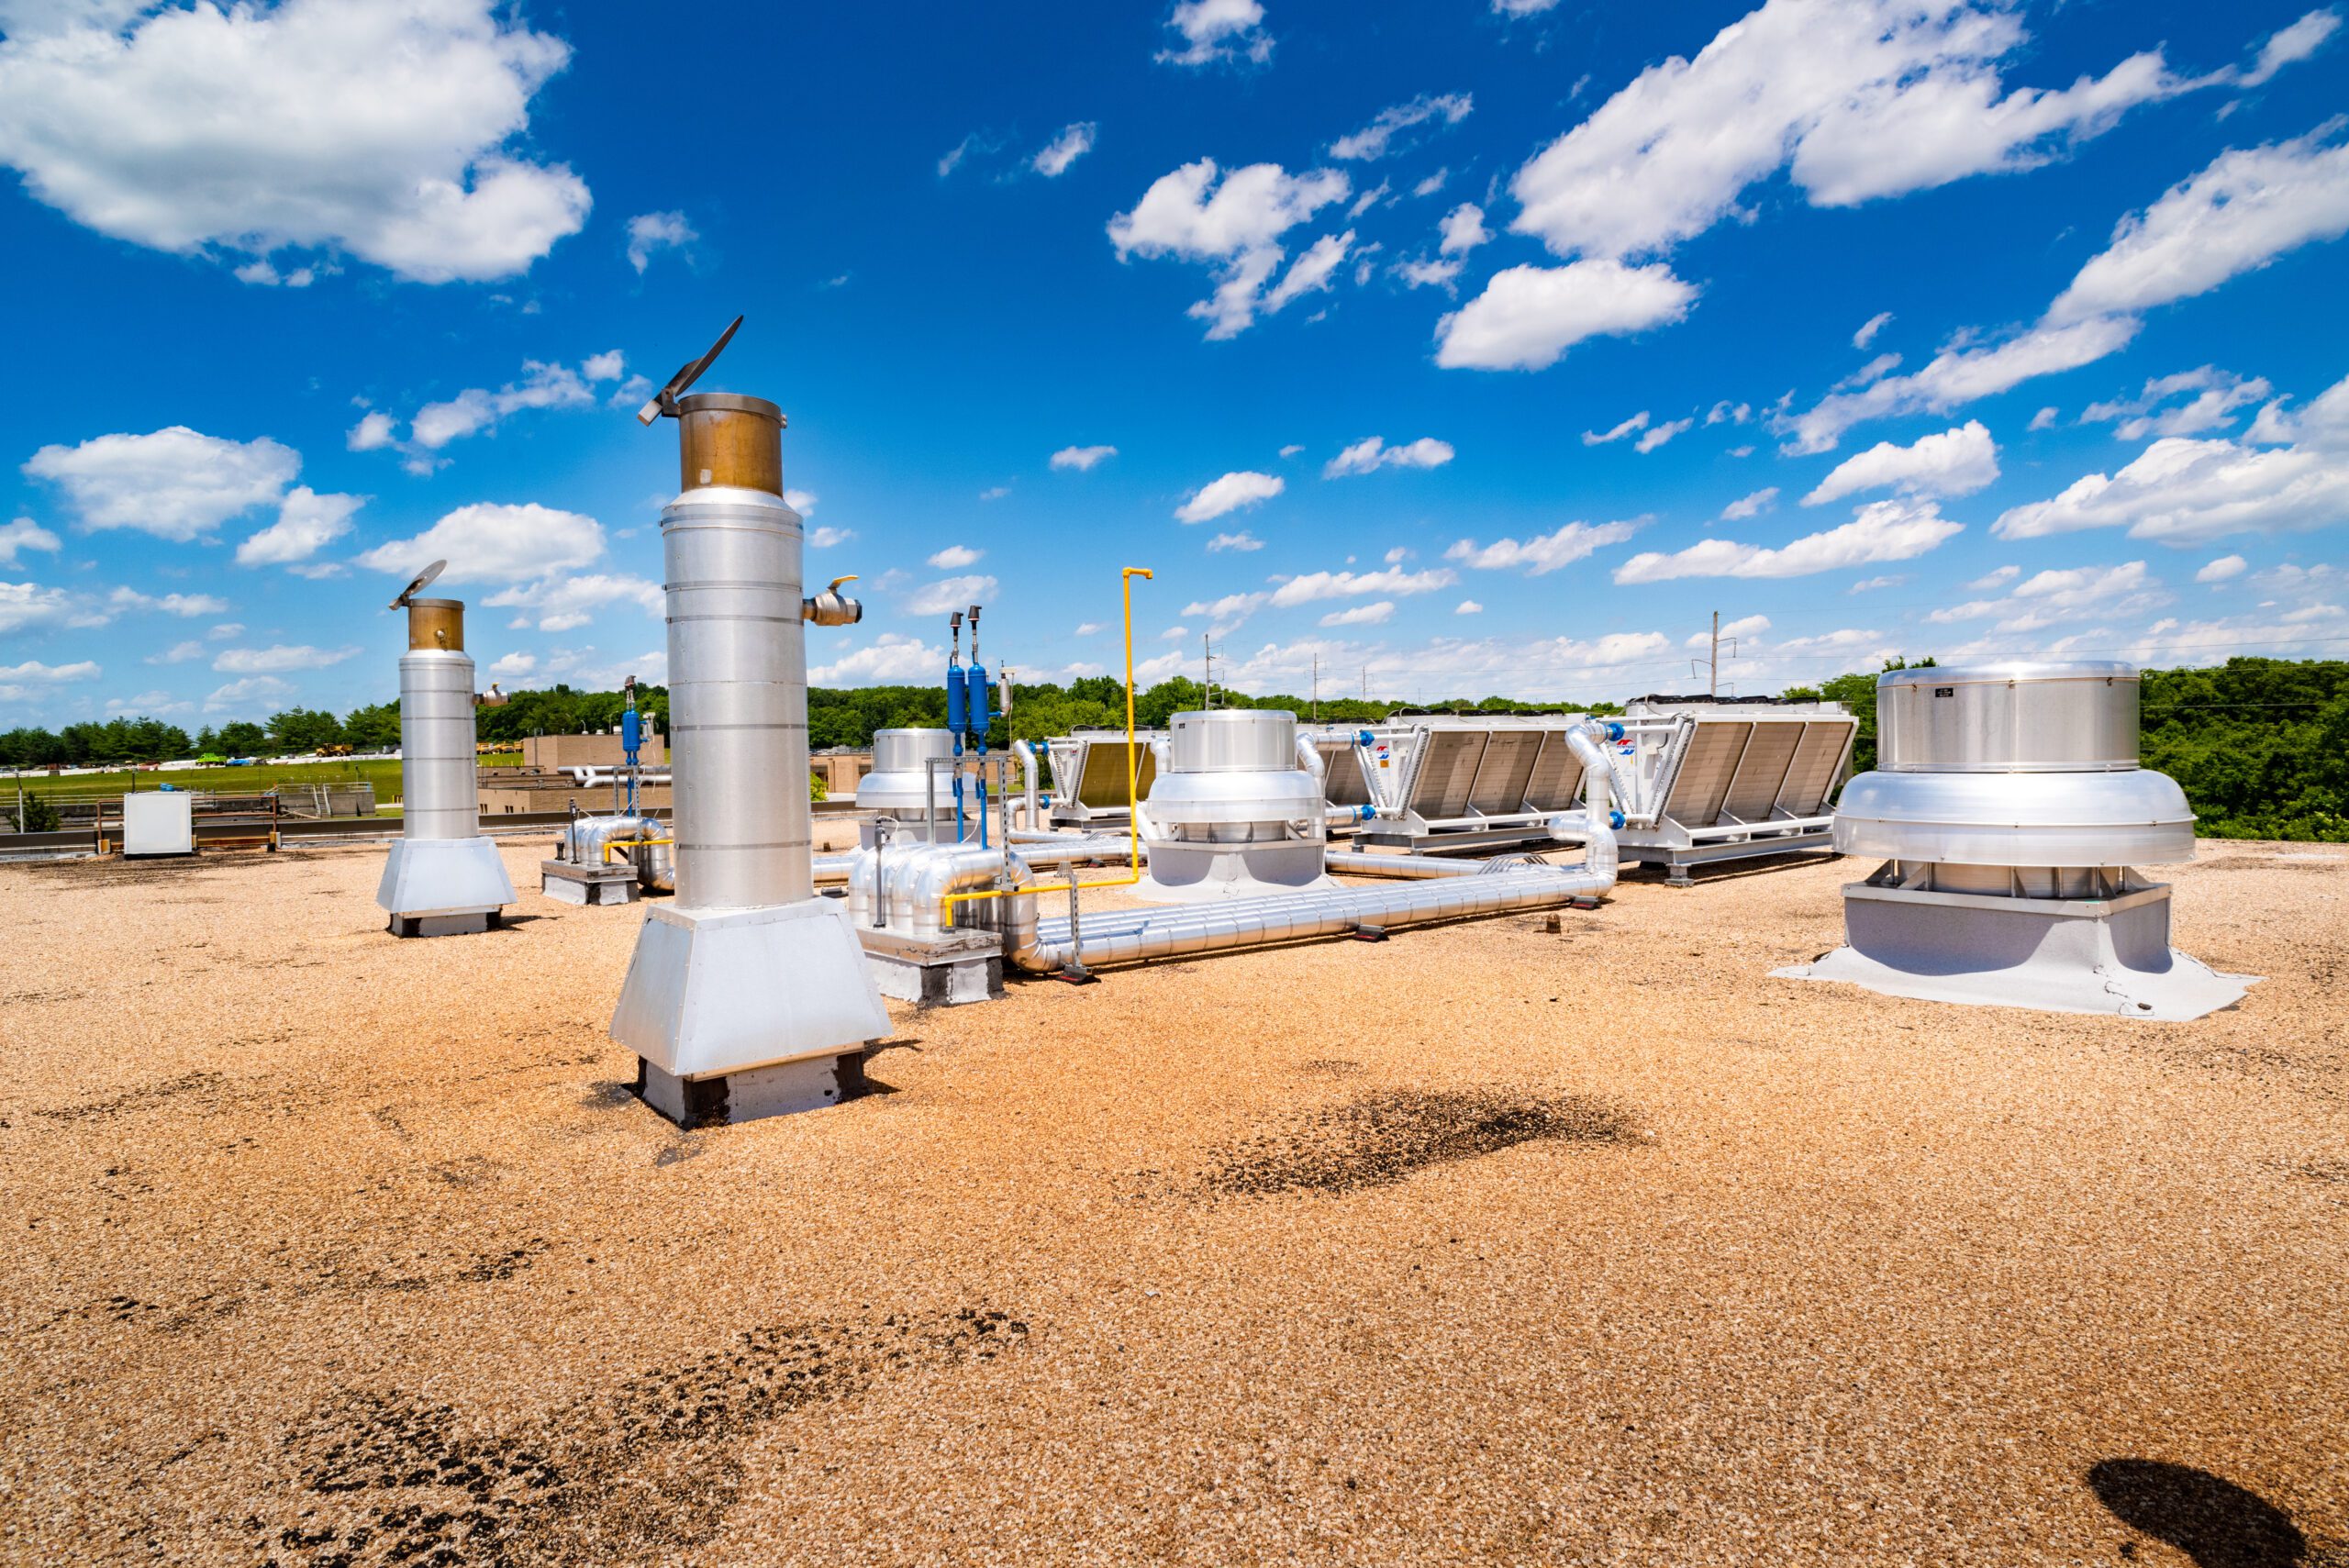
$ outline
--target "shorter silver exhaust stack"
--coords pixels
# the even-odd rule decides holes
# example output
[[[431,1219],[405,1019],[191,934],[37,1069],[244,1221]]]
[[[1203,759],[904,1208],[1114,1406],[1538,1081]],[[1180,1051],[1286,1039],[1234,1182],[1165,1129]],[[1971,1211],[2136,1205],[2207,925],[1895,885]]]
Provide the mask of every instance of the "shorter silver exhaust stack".
[[[481,831],[479,821],[473,662],[465,651],[462,601],[417,597],[448,564],[436,561],[403,591],[390,606],[406,611],[408,647],[399,664],[402,776],[402,838],[394,843],[379,883],[377,902],[388,914],[388,930],[404,938],[479,933],[497,924],[516,894],[495,846]]]

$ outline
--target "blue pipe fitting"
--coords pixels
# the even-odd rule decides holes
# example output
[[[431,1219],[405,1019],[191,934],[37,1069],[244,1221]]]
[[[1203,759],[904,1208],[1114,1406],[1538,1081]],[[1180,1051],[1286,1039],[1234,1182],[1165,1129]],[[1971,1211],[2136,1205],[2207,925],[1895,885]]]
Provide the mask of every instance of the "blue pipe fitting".
[[[1627,818],[1621,811],[1617,809],[1610,809],[1609,816],[1609,828],[1619,831],[1627,826]]]
[[[1363,746],[1367,746],[1375,743],[1375,738],[1371,731],[1366,729],[1356,732],[1355,744]]]
[[[1624,727],[1620,723],[1609,721],[1606,726],[1607,738],[1611,741],[1620,741],[1625,736]]]

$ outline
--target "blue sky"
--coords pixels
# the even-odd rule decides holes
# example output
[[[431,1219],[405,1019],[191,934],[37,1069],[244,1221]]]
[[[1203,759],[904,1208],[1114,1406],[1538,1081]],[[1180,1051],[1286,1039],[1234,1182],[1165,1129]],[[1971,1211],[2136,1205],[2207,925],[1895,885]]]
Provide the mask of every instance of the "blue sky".
[[[783,404],[787,481],[808,517],[810,579],[861,573],[864,624],[809,636],[818,682],[927,679],[943,664],[945,606],[985,602],[989,660],[1037,679],[1115,670],[1119,567],[1155,568],[1135,596],[1144,679],[1199,671],[1203,636],[1242,688],[1386,694],[1609,697],[1689,686],[1688,647],[1717,609],[1740,639],[1724,678],[1754,693],[1905,656],[2079,651],[2165,664],[2349,651],[2342,525],[2349,521],[2349,44],[2337,6],[1838,0],[1649,6],[1454,0],[1384,7],[1280,0],[971,7],[696,6],[685,25],[642,6],[314,0],[217,8],[0,0],[6,464],[0,472],[0,726],[148,712],[189,725],[389,698],[401,635],[383,606],[414,566],[445,554],[485,683],[604,684],[663,675],[657,513],[674,484],[674,432],[632,422],[643,393],[740,311],[749,320],[708,383]]]

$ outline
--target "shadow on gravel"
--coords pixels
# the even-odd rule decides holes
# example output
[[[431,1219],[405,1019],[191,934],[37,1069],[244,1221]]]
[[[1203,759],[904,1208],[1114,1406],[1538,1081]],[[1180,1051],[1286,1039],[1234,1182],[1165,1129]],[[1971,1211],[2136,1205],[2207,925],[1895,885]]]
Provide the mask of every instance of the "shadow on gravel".
[[[2288,1514],[2246,1488],[2195,1467],[2140,1459],[2101,1461],[2087,1472],[2087,1483],[2104,1506],[2121,1521],[2185,1552],[2199,1568],[2322,1568],[2342,1559],[2330,1550],[2312,1556],[2310,1543]]]

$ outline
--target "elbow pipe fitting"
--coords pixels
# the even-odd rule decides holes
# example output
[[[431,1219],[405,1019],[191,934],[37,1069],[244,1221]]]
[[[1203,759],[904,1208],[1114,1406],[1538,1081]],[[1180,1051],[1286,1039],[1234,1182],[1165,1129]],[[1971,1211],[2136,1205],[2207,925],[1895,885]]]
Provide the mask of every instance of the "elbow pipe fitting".
[[[862,602],[829,589],[803,599],[802,611],[803,621],[824,627],[838,627],[854,625],[861,621],[863,608]]]
[[[802,621],[828,627],[853,625],[861,621],[863,607],[860,602],[839,592],[845,583],[855,580],[854,573],[833,579],[821,593],[802,599]]]

